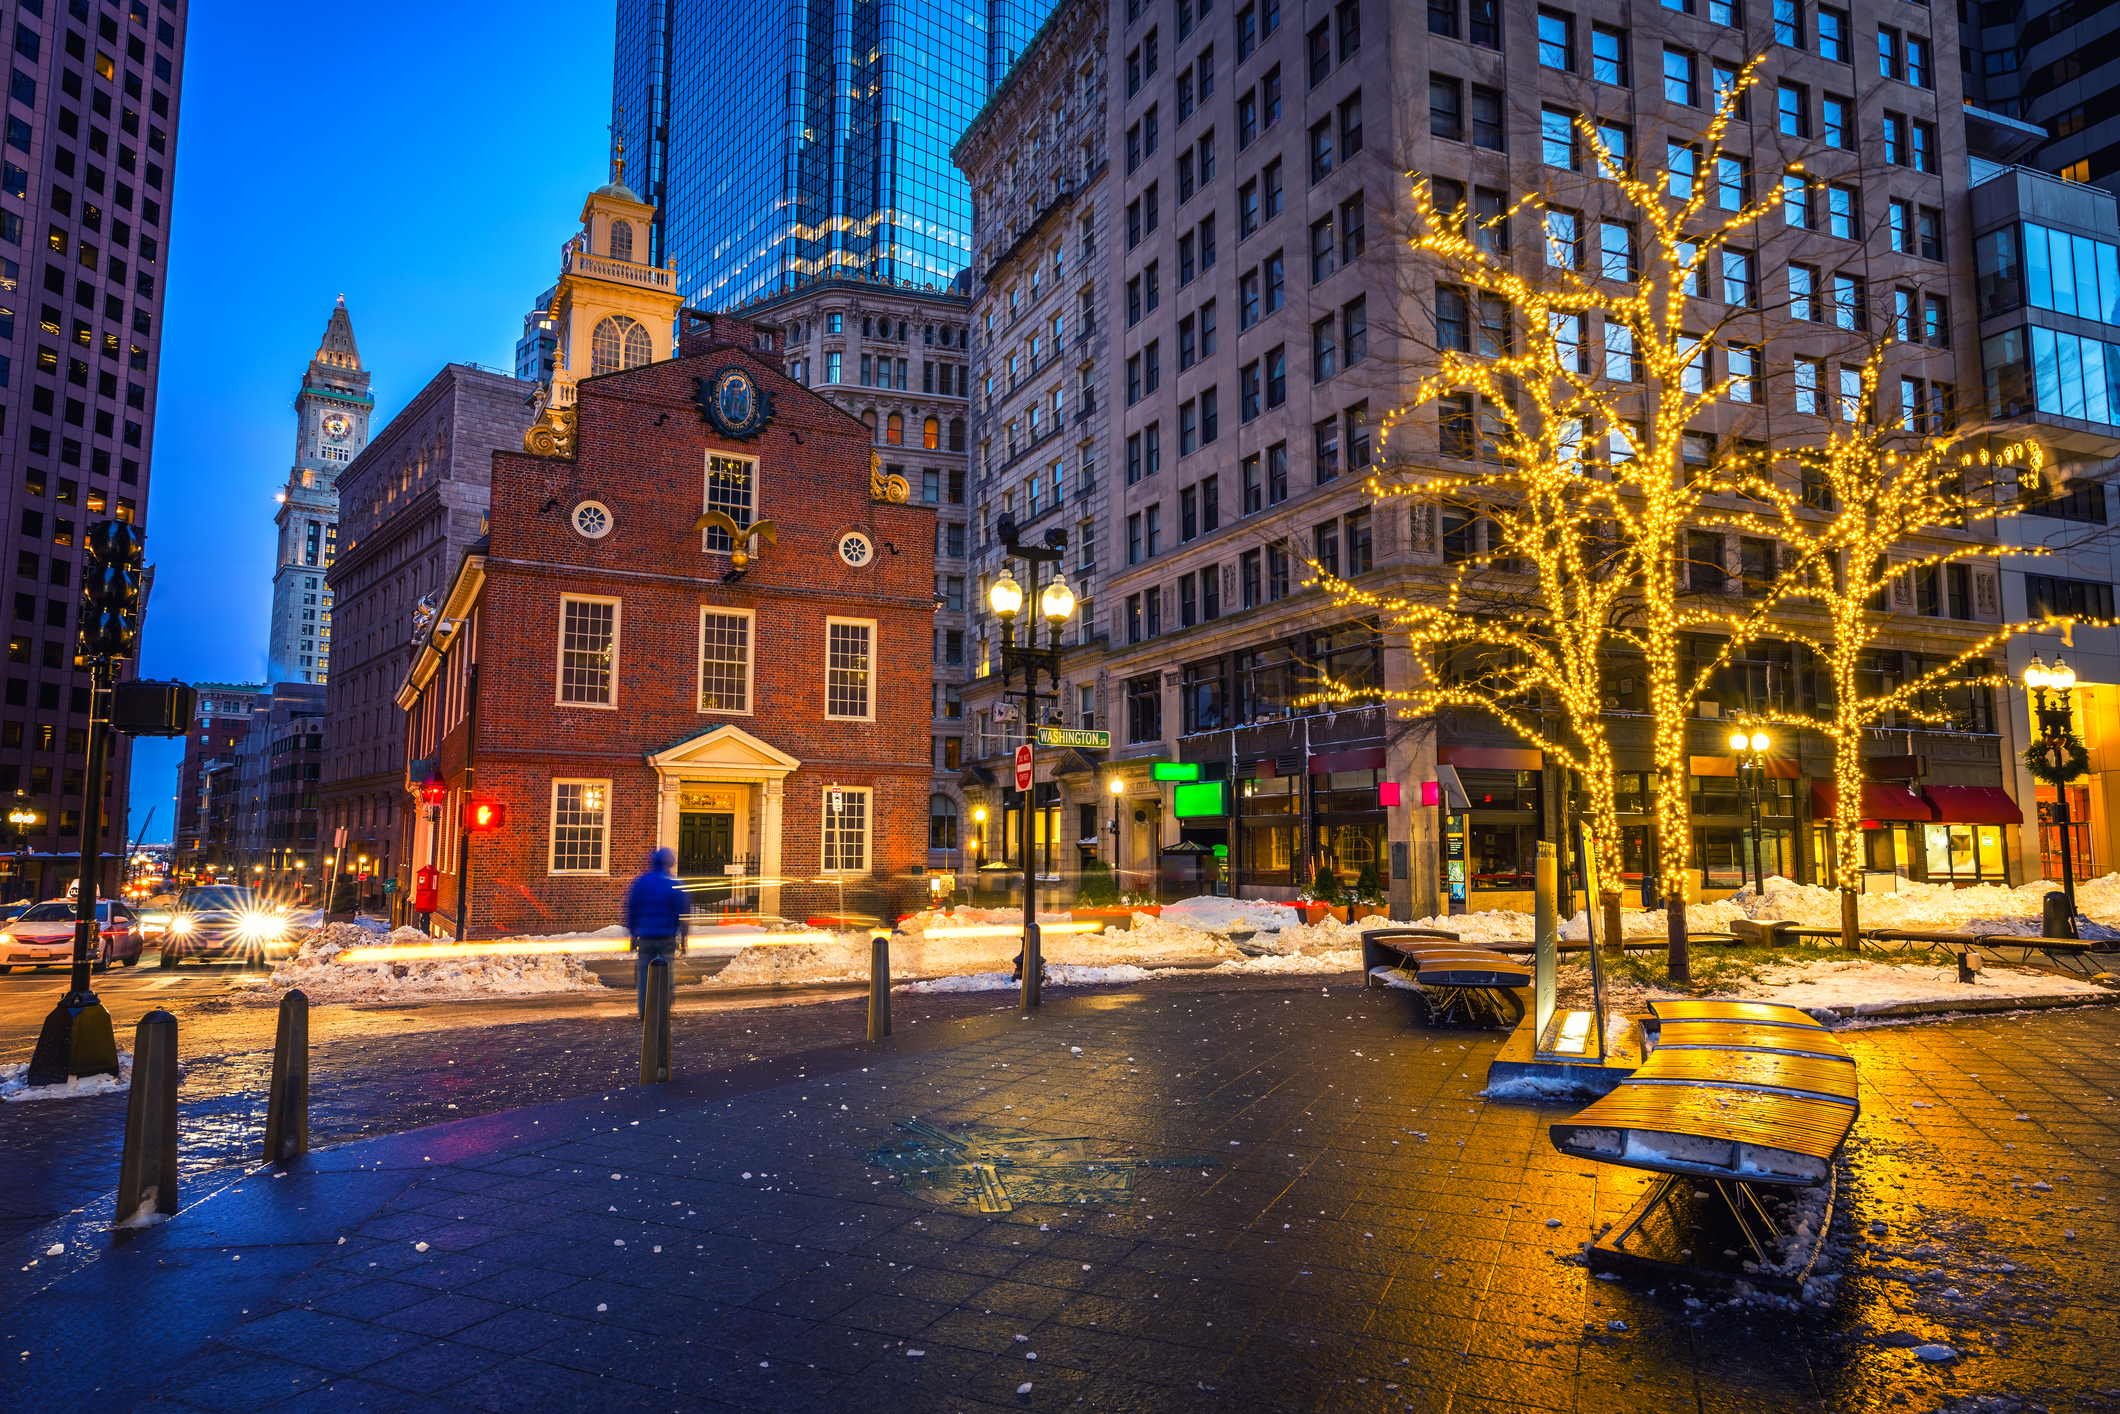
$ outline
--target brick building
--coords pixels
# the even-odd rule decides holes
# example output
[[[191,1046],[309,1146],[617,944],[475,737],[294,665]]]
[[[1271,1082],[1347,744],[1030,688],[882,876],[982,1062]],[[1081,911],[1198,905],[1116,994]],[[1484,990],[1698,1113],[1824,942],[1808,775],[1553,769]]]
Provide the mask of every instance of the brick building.
[[[419,635],[429,626],[466,547],[484,533],[493,452],[520,446],[532,387],[491,369],[449,363],[377,434],[338,479],[339,549],[325,581],[336,600],[336,667],[329,683],[320,823],[306,869],[315,871],[342,827],[350,854],[377,862],[372,874],[397,878],[401,894],[411,886],[405,847],[412,825],[405,799],[404,713],[392,701],[410,665]]]
[[[265,684],[195,683],[197,696],[196,713],[179,768],[172,861],[178,871],[205,860],[207,833],[202,791],[207,764],[223,759],[233,763],[250,728],[252,707],[261,699],[270,700]]]
[[[929,712],[934,510],[885,479],[865,426],[787,376],[772,335],[745,322],[703,319],[687,331],[679,357],[580,379],[571,416],[548,455],[495,454],[489,534],[467,552],[396,699],[410,714],[408,757],[432,761],[449,794],[439,830],[423,819],[413,849],[442,870],[437,929],[470,937],[600,926],[616,919],[625,885],[651,847],[670,845],[703,907],[730,901],[770,914],[887,913],[919,893],[927,833]],[[470,796],[504,804],[508,826],[497,834],[467,838],[455,827]],[[736,541],[719,527],[694,528],[705,510],[760,531]],[[731,883],[730,868],[753,872],[757,884]]]

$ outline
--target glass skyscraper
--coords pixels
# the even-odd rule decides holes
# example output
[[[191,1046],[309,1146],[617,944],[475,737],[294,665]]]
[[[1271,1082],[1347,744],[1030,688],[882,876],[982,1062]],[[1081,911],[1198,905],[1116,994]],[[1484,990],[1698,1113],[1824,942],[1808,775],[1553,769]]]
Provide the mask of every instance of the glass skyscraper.
[[[721,309],[831,271],[942,286],[970,262],[970,191],[948,155],[966,125],[1044,20],[1052,0],[618,0],[613,115],[625,137],[626,183],[658,209],[652,258],[659,266],[674,258],[687,305]]]

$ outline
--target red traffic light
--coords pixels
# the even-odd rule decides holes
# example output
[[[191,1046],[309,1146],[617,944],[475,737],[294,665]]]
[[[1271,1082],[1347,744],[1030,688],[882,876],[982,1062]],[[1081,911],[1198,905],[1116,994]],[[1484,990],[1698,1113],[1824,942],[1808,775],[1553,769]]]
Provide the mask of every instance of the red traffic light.
[[[439,778],[430,778],[421,782],[419,786],[420,797],[423,804],[432,805],[439,805],[445,802],[449,788],[446,781]]]
[[[466,802],[463,819],[463,828],[469,833],[491,833],[504,828],[506,823],[506,809],[504,804],[492,800],[475,798]]]

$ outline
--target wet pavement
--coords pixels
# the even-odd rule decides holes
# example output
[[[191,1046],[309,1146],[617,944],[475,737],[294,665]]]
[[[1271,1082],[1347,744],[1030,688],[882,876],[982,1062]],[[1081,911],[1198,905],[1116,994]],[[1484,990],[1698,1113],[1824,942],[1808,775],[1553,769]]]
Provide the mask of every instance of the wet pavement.
[[[2109,1009],[1842,1031],[1861,1068],[1863,1114],[1847,1152],[1828,1259],[1842,1276],[1832,1305],[1803,1309],[1588,1274],[1576,1249],[1633,1203],[1641,1178],[1557,1155],[1544,1130],[1574,1108],[1480,1099],[1492,1033],[1423,1029],[1405,993],[1306,989],[1103,994],[1060,1000],[1029,1022],[978,1005],[890,1040],[736,1062],[662,1088],[628,1087],[321,1151],[283,1178],[257,1171],[0,1315],[13,1357],[0,1389],[7,1407],[186,1410],[927,1410],[2120,1409],[2114,1175],[2120,1132],[2120,1016]],[[913,1117],[999,1143],[1012,1135],[1082,1138],[1075,1157],[1212,1161],[1143,1168],[1065,1204],[1013,1197],[1001,1212],[915,1181],[898,1162]],[[1931,1365],[1913,1352],[1948,1344],[1956,1358]]]

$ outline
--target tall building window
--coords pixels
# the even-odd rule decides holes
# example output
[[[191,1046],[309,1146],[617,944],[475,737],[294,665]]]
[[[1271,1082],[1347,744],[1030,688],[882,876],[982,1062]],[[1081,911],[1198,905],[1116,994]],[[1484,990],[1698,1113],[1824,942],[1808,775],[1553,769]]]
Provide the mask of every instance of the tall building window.
[[[558,680],[558,702],[612,707],[619,599],[563,598]]]

